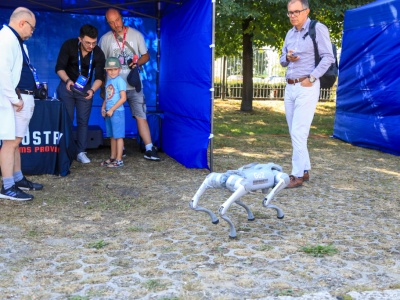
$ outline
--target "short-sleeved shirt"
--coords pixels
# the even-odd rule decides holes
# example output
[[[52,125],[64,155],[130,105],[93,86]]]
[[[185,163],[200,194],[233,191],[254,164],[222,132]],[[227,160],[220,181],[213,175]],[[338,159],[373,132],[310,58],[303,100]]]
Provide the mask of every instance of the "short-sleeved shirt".
[[[118,76],[114,78],[108,78],[105,88],[106,94],[106,110],[108,110],[117,103],[120,98],[121,98],[120,93],[122,91],[126,91],[126,83],[122,78],[121,76]],[[115,110],[120,111],[124,111],[124,105],[121,105]]]
[[[57,73],[60,70],[64,70],[67,74],[70,79],[75,82],[79,76],[79,71],[78,48],[80,46],[78,37],[70,40],[65,41],[61,48],[59,53],[55,70]],[[99,46],[95,46],[92,51],[93,53],[93,57],[92,66],[89,79],[87,85],[92,81],[93,75],[95,80],[104,80],[104,75],[105,57],[103,52]],[[84,57],[82,57],[82,51],[80,51],[81,59],[81,63],[82,75],[86,77],[88,76],[91,55],[91,51]]]
[[[126,81],[128,75],[130,71],[127,61],[133,58],[134,54],[136,54],[140,57],[142,55],[146,54],[148,51],[143,35],[137,30],[130,27],[125,27],[127,28],[125,40],[125,43],[129,43],[136,53],[132,53],[132,51],[125,45],[121,42],[118,41],[113,31],[109,31],[100,38],[99,45],[103,51],[106,58],[112,57],[116,57],[120,60],[122,67],[120,74],[121,77]],[[127,85],[127,89],[129,90],[136,89],[127,83]]]

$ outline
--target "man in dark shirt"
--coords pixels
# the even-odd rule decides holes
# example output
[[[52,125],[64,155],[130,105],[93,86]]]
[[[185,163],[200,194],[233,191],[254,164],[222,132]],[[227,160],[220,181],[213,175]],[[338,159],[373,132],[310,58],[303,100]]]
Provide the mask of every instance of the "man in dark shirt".
[[[57,90],[58,96],[64,103],[72,122],[74,119],[74,112],[76,108],[77,130],[77,161],[84,163],[90,163],[90,159],[86,155],[85,151],[87,144],[88,124],[92,106],[94,93],[100,88],[104,79],[104,75],[105,57],[101,49],[97,45],[98,29],[91,25],[87,24],[80,27],[80,34],[79,38],[75,38],[65,41],[61,48],[59,53],[55,70],[61,80]],[[94,82],[91,81],[94,76]]]

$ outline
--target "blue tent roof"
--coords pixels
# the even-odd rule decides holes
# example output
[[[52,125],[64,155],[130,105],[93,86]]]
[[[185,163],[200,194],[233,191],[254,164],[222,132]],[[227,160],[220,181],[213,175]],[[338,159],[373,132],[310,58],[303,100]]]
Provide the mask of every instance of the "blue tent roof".
[[[400,78],[399,74],[400,66],[399,54],[400,44],[400,25],[399,21],[400,7],[400,1],[382,0],[346,12],[345,17],[342,50],[339,71],[339,82],[337,94],[337,105],[333,136],[355,145],[376,149],[393,154],[400,155]]]
[[[0,2],[0,7],[14,9],[20,6],[26,7],[33,11],[58,12],[75,14],[98,15],[104,15],[106,10],[111,7],[121,10],[123,15],[147,17],[152,18],[159,18],[158,1],[162,15],[168,12],[188,1],[188,0],[137,0],[125,1],[127,0],[42,0],[38,1],[26,0],[3,1]]]
[[[399,21],[400,13],[398,9],[399,5],[399,0],[379,0],[357,8],[346,11],[345,16],[345,26],[344,30],[351,30],[363,28],[368,27],[373,27],[379,25],[387,24]]]

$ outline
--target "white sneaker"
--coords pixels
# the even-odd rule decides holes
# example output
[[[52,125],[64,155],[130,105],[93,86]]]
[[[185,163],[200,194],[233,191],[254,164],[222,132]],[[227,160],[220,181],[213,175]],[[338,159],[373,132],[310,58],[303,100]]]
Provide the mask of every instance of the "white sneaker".
[[[86,156],[86,152],[82,152],[78,154],[77,157],[77,161],[84,164],[89,163],[91,162],[89,158]]]

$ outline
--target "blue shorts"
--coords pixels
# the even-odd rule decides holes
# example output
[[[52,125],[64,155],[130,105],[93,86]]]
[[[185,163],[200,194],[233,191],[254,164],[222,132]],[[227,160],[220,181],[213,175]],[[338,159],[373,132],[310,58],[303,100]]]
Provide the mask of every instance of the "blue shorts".
[[[116,110],[111,117],[107,117],[105,118],[106,124],[106,133],[107,137],[111,137],[116,139],[119,138],[124,138],[125,136],[125,112],[124,110],[120,111]]]

